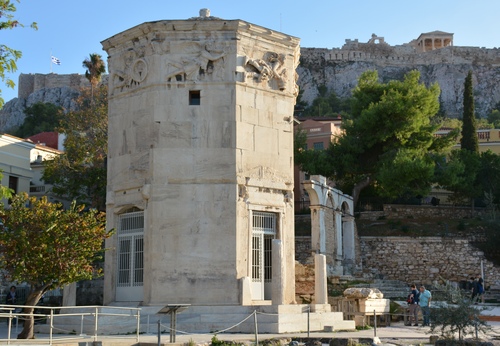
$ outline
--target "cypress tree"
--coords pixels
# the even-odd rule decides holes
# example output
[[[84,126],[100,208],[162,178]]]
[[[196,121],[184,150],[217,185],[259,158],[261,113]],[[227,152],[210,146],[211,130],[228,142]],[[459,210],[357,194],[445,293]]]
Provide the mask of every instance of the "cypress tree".
[[[463,102],[464,108],[462,129],[461,148],[473,152],[478,152],[478,141],[476,125],[476,121],[474,111],[474,103],[472,83],[472,71],[469,71],[464,84],[464,93]]]

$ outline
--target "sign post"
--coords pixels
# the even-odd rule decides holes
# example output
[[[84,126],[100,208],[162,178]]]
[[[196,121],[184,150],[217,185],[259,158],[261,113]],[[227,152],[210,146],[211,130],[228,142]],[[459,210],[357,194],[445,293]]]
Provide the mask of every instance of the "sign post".
[[[169,314],[170,316],[170,343],[175,343],[176,339],[176,327],[177,313],[179,313],[187,309],[191,304],[168,304],[163,308],[158,311],[158,314]],[[160,330],[158,333],[160,334]]]

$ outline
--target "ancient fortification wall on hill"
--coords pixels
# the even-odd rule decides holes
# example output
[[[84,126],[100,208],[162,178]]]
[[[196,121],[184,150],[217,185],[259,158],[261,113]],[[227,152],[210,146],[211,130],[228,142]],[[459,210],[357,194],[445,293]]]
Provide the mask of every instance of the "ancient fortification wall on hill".
[[[36,74],[20,74],[18,86],[18,98],[26,99],[33,93],[44,88],[55,88],[68,87],[77,90],[83,87],[88,87],[91,85],[84,75],[75,73],[73,74],[57,74],[53,73],[49,74]]]
[[[90,87],[90,84],[83,74],[58,74],[52,73],[50,74],[20,74],[18,84],[18,97],[5,103],[4,107],[0,111],[0,132],[8,132],[22,124],[26,116],[24,112],[25,108],[29,107],[39,102],[46,103],[51,103],[62,107],[66,110],[73,109],[75,99],[79,94],[79,90],[83,87]],[[107,84],[107,76],[103,76],[102,83]]]

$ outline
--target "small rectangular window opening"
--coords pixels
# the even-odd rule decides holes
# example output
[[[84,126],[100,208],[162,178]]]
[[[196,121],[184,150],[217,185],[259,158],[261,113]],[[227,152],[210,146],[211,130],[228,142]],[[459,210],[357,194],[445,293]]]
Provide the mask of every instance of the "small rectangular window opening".
[[[201,95],[200,90],[190,90],[189,93],[189,105],[200,105],[201,99]]]

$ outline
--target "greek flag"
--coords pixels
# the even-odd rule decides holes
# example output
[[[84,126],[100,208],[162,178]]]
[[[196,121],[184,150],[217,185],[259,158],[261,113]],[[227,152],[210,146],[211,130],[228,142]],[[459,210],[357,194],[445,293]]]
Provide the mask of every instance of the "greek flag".
[[[51,62],[57,65],[61,65],[61,64],[60,60],[56,57],[55,56],[51,56]]]

